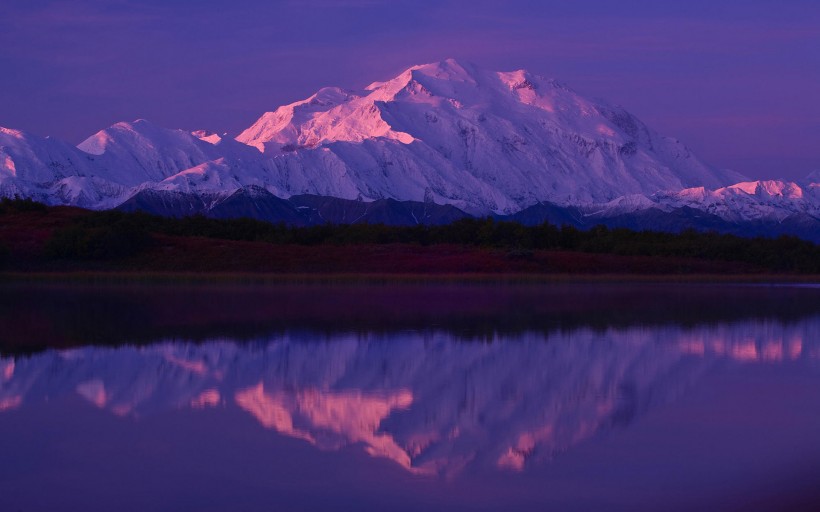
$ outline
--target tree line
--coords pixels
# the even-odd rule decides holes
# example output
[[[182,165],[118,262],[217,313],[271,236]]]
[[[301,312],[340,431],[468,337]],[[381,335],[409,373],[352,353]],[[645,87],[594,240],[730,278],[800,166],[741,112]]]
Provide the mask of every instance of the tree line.
[[[288,244],[306,245],[405,244],[433,245],[446,244],[503,249],[524,259],[537,250],[560,250],[635,256],[681,257],[747,263],[780,272],[820,273],[820,245],[792,236],[747,238],[734,235],[688,230],[677,233],[643,231],[597,226],[585,231],[569,225],[559,226],[548,223],[531,226],[489,218],[467,218],[445,225],[390,226],[382,224],[367,224],[295,226],[246,218],[232,219],[216,219],[199,216],[177,218],[110,210],[87,212],[54,231],[45,248],[46,257],[57,259],[108,259],[125,257],[150,248],[154,242],[153,234],[186,237],[203,237],[226,240],[256,241],[279,245]],[[47,207],[33,201],[4,199],[0,204],[0,215],[8,211],[45,211]]]

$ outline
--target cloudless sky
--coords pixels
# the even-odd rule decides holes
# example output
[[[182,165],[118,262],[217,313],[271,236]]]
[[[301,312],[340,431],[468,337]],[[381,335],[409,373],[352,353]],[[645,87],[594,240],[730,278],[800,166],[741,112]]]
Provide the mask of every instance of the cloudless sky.
[[[799,178],[820,167],[820,2],[816,0],[542,0],[414,0],[0,0],[0,125],[53,136],[75,143],[118,121],[145,118],[165,127],[212,130],[237,134],[264,112],[306,97],[322,86],[361,88],[374,81],[388,79],[412,65],[455,57],[495,70],[525,69],[566,83],[583,95],[620,103],[659,132],[679,138],[713,165],[732,168],[755,178]]]

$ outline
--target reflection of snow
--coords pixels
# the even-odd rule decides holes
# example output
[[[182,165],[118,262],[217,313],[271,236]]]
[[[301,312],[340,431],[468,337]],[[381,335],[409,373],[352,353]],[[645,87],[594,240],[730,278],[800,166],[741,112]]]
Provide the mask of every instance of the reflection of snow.
[[[219,391],[215,389],[209,389],[204,391],[195,398],[191,400],[191,408],[198,408],[213,407],[219,404],[221,399]]]
[[[167,361],[180,367],[195,373],[200,374],[205,374],[207,371],[207,367],[203,362],[199,361],[191,361],[176,357],[168,353],[165,357]]]
[[[96,378],[95,380],[84,382],[77,385],[76,389],[77,393],[98,407],[105,407],[107,400],[106,390],[103,382]]]
[[[407,390],[371,395],[366,395],[357,390],[341,391],[321,391],[313,389],[291,392],[277,391],[266,393],[262,382],[257,385],[236,393],[236,402],[243,408],[255,416],[263,426],[289,436],[306,440],[314,444],[326,445],[330,442],[336,448],[352,443],[363,443],[367,452],[376,457],[390,458],[408,469],[412,466],[410,458],[403,448],[397,445],[391,435],[377,432],[382,421],[394,410],[406,409],[413,401],[412,393]],[[294,426],[294,416],[306,424],[304,431]],[[327,438],[338,433],[339,440]],[[318,436],[325,437],[319,441]]]
[[[3,381],[7,381],[11,380],[14,374],[15,367],[15,363],[13,359],[5,360],[0,358],[0,375]]]
[[[509,447],[507,451],[500,456],[497,463],[499,468],[506,469],[510,469],[519,471],[523,470],[526,459],[532,452],[539,442],[540,443],[549,441],[553,433],[553,429],[551,424],[543,428],[534,430],[533,432],[525,432],[520,435],[514,446]]]
[[[803,341],[799,334],[793,333],[786,337],[767,335],[736,338],[731,336],[703,337],[685,337],[677,344],[684,354],[701,356],[724,357],[741,362],[777,362],[787,360],[796,360],[801,357],[803,349]]]
[[[0,398],[0,412],[10,410],[20,406],[19,405],[22,403],[22,397],[18,396],[12,396]]]
[[[804,364],[820,356],[820,317],[790,324],[756,321],[702,326],[569,331],[552,334],[526,333],[510,339],[499,336],[491,343],[460,342],[443,333],[344,334],[326,338],[322,343],[307,342],[304,332],[258,343],[213,342],[201,344],[165,343],[142,347],[84,348],[0,360],[0,411],[76,393],[96,406],[121,416],[136,417],[179,408],[240,407],[266,428],[331,450],[359,443],[371,456],[390,459],[413,472],[452,475],[469,466],[520,471],[561,454],[601,431],[632,422],[654,406],[674,400],[717,361]]]

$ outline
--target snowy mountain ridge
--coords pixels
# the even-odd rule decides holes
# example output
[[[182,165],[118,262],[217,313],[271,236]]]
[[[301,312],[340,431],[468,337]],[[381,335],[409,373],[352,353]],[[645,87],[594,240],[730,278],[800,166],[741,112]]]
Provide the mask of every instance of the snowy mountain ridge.
[[[608,203],[597,205],[588,205],[586,210],[595,215],[610,216],[655,208],[666,211],[687,207],[713,214],[722,219],[733,222],[764,219],[779,221],[793,215],[804,214],[811,217],[820,218],[820,183],[807,183],[802,186],[797,183],[778,180],[758,180],[739,183],[714,190],[709,190],[704,187],[697,187],[674,191],[662,191],[649,196],[637,195],[624,196]]]
[[[366,201],[390,199],[452,205],[472,215],[509,215],[541,203],[580,208],[593,217],[656,209],[667,211],[684,207],[698,209],[732,222],[760,219],[779,221],[797,214],[820,220],[820,186],[816,174],[799,184],[776,181],[750,182],[738,174],[708,166],[677,140],[657,134],[622,108],[587,100],[560,83],[524,71],[496,72],[452,60],[412,67],[390,80],[374,83],[357,92],[328,87],[307,98],[266,113],[235,139],[203,130],[191,131],[162,129],[144,120],[117,123],[95,134],[76,147],[49,137],[41,137],[6,128],[0,129],[0,196],[26,196],[51,204],[67,204],[98,209],[114,208],[143,191],[227,198],[240,189],[257,186],[282,199],[305,194]]]

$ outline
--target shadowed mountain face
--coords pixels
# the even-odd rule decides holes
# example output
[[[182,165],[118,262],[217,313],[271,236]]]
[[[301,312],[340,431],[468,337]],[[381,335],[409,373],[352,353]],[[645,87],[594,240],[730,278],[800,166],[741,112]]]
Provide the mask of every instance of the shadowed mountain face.
[[[346,224],[364,223],[392,225],[414,225],[418,224],[437,225],[448,224],[457,220],[469,217],[466,213],[450,205],[440,205],[430,202],[398,201],[391,199],[383,199],[372,202],[365,202],[318,196],[304,195],[290,197],[289,201],[297,207],[303,215],[306,215],[310,224],[321,224],[325,223]]]
[[[248,187],[237,190],[229,196],[200,196],[196,194],[147,190],[139,192],[118,206],[118,210],[130,212],[139,211],[164,216],[181,217],[193,215],[203,215],[215,218],[248,218],[297,226],[331,224],[353,224],[362,223],[404,226],[423,224],[430,225],[446,224],[471,216],[450,205],[439,205],[431,202],[399,201],[392,199],[382,199],[368,202],[313,195],[297,195],[284,200],[259,187]]]
[[[382,199],[369,202],[314,195],[298,195],[282,200],[258,186],[238,190],[226,197],[217,195],[199,195],[187,193],[143,190],[119,205],[117,209],[130,212],[138,211],[165,216],[179,217],[201,215],[217,218],[248,218],[297,226],[330,224],[352,224],[365,223],[397,226],[428,225],[441,225],[472,216],[451,205],[441,205],[429,202],[401,201]],[[629,211],[591,209],[545,203],[539,203],[513,214],[495,216],[497,220],[518,222],[525,225],[537,225],[545,222],[559,226],[567,225],[585,230],[600,225],[612,228],[626,228],[634,230],[649,230],[675,233],[690,229],[751,237],[759,236],[770,237],[789,235],[820,243],[820,220],[810,214],[794,213],[778,219],[762,217],[749,220],[728,220],[717,215],[688,205],[672,208],[661,208],[659,204]]]

